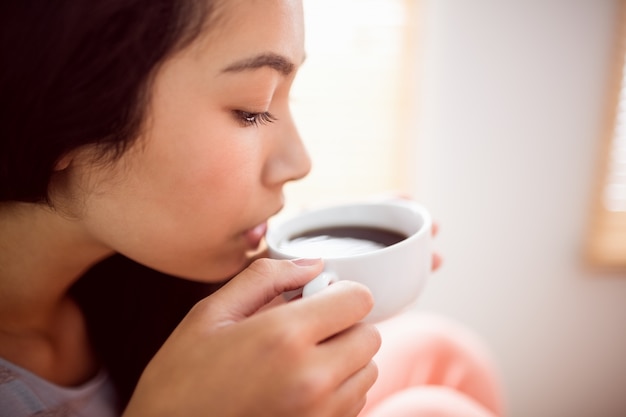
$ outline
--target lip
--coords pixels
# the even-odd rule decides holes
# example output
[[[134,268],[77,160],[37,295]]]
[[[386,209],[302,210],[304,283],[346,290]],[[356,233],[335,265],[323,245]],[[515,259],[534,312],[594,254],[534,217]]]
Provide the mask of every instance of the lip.
[[[248,230],[243,233],[245,239],[249,247],[253,249],[258,247],[261,241],[265,235],[267,231],[267,223],[266,221]]]
[[[243,236],[246,242],[251,249],[257,249],[265,236],[268,229],[268,224],[269,218],[275,215],[281,211],[283,207],[282,200],[281,203],[277,209],[275,210],[260,223],[253,227],[243,232]]]

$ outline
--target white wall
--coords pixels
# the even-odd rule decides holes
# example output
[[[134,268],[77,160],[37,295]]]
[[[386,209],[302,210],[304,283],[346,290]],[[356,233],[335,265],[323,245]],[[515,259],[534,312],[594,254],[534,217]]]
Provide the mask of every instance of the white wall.
[[[626,274],[592,271],[583,263],[582,250],[603,118],[618,0],[427,0],[419,18],[423,25],[419,95],[420,105],[417,117],[416,194],[432,211],[443,227],[436,244],[445,257],[445,267],[430,280],[418,308],[439,311],[462,320],[478,331],[491,346],[502,369],[511,417],[626,417]]]

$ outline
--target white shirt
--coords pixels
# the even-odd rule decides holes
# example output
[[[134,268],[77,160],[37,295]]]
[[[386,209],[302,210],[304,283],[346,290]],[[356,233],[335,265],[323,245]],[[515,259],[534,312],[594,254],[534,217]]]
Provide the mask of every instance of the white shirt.
[[[116,402],[116,395],[111,381],[105,371],[101,371],[92,379],[77,387],[65,387],[54,384],[0,357],[0,417],[29,417],[33,416],[58,417],[119,417],[115,406]]]

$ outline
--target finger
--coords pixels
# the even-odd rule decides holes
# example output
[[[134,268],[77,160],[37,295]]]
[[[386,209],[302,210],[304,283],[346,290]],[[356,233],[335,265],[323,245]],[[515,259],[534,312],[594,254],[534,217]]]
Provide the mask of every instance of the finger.
[[[333,380],[342,381],[346,379],[369,363],[381,346],[381,337],[379,332],[373,325],[361,323],[357,324],[338,334],[318,345],[317,353],[320,366],[326,366],[328,369],[328,374]]]
[[[229,323],[239,321],[253,314],[285,291],[290,291],[301,287],[320,273],[323,268],[323,263],[320,259],[276,260],[264,258],[256,261],[212,295],[203,300],[199,308],[209,309],[204,316],[211,317],[212,321]]]
[[[440,228],[438,223],[434,222],[433,221],[431,228],[431,233],[433,237],[437,236],[438,232],[439,232],[439,228]]]
[[[438,253],[434,253],[432,257],[432,259],[431,270],[434,271],[438,270],[441,266],[442,262],[442,258]],[[431,232],[432,237],[436,237],[439,232],[440,227],[438,223],[434,222],[432,223]]]
[[[367,365],[360,369],[348,378],[344,382],[335,392],[334,403],[330,405],[337,411],[336,416],[347,417],[357,416],[364,407],[366,403],[367,393],[375,382],[378,376],[378,368],[374,362],[370,361]]]
[[[348,328],[364,318],[371,310],[373,306],[373,298],[370,291],[364,285],[351,281],[343,280],[335,283],[320,292],[308,297],[293,301],[283,307],[284,314],[288,315],[295,321],[300,322],[302,327],[307,329],[306,336],[309,342],[319,343]]]
[[[434,253],[432,257],[432,271],[435,271],[439,269],[442,263],[442,259],[440,255],[436,253]]]

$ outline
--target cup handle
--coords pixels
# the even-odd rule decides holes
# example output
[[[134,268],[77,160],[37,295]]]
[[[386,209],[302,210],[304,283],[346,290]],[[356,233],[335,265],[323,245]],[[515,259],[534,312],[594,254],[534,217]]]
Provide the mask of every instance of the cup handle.
[[[312,280],[307,283],[303,288],[302,297],[307,297],[317,293],[338,280],[338,278],[333,272],[324,271]]]

